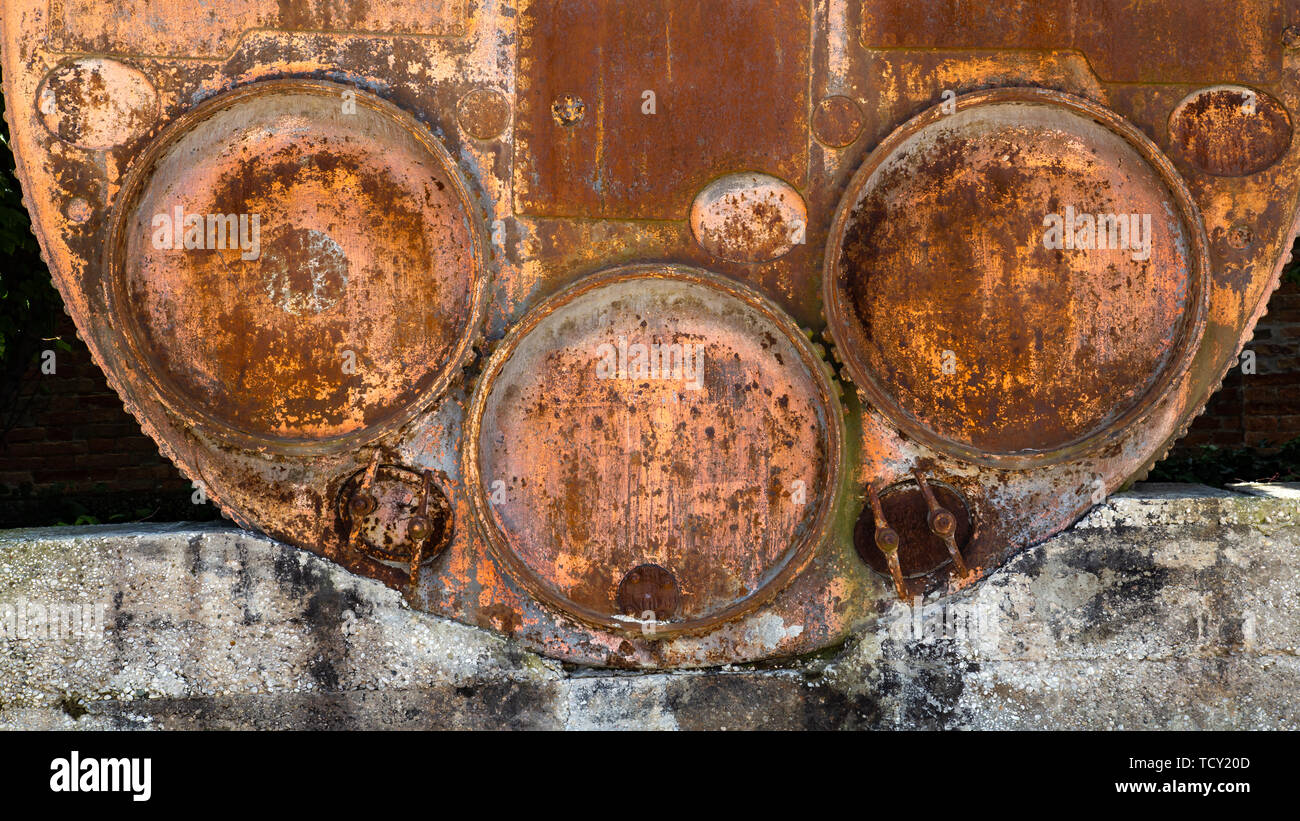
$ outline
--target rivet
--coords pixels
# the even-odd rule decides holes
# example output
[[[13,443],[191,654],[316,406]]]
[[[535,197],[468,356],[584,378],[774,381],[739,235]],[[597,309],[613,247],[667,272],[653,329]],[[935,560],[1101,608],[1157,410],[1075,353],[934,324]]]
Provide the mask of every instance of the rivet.
[[[377,501],[374,496],[364,492],[355,494],[349,501],[348,508],[352,516],[358,518],[366,516],[373,512],[377,507]]]
[[[563,94],[556,98],[551,107],[553,117],[557,124],[566,127],[574,126],[582,120],[585,114],[585,104],[581,98],[573,94]]]
[[[93,214],[93,209],[89,202],[82,198],[77,197],[70,200],[67,205],[65,213],[68,219],[72,222],[78,224],[83,224],[89,220]]]

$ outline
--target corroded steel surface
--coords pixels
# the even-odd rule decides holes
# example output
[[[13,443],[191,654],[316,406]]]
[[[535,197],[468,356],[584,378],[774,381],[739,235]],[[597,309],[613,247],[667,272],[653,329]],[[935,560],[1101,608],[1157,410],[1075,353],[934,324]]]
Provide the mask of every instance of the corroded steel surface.
[[[721,173],[758,169],[786,180],[801,181],[806,163],[809,0],[567,0],[525,0],[519,4],[514,190],[518,212],[535,215],[678,219],[702,186]],[[560,95],[574,95],[587,105],[582,120],[566,128],[555,129],[550,104]],[[717,140],[712,135],[726,131],[746,138]]]
[[[119,194],[107,260],[109,305],[137,359],[145,363],[172,407],[188,411],[216,435],[274,448],[295,445],[356,446],[359,432],[370,438],[440,397],[455,373],[483,311],[481,252],[465,192],[449,155],[412,117],[364,92],[320,82],[279,81],[250,85],[196,108],[169,126],[132,168]]]
[[[618,270],[574,285],[521,320],[502,343],[479,380],[466,431],[466,480],[495,552],[538,597],[603,628],[642,630],[642,623],[626,625],[613,595],[622,577],[636,566],[653,561],[675,575],[682,601],[672,618],[653,618],[656,635],[703,630],[756,607],[783,587],[819,547],[831,515],[842,464],[840,414],[829,376],[805,337],[774,305],[732,283],[678,266],[649,266]]]
[[[809,652],[838,642],[904,596],[945,593],[976,582],[1020,548],[1052,535],[1156,461],[1218,386],[1263,310],[1296,234],[1300,0],[1058,0],[993,4],[968,0],[576,0],[548,2],[210,0],[201,13],[180,0],[6,0],[0,11],[6,108],[29,210],[67,308],[112,385],[166,454],[235,520],[400,588],[414,607],[499,631],[569,661],[626,667],[703,666]],[[701,391],[660,379],[600,378],[601,344],[702,344]],[[1151,217],[1149,248],[1055,247],[1044,220],[1069,215]],[[258,216],[257,250],[158,236],[159,217]]]
[[[1291,116],[1281,103],[1267,94],[1243,86],[1219,86],[1196,91],[1180,102],[1170,115],[1169,128],[1172,150],[1182,159],[1199,170],[1218,176],[1235,177],[1251,175],[1267,169],[1279,160],[1290,146],[1293,136]],[[1217,138],[1221,133],[1232,133],[1235,138],[1229,141]]]
[[[778,259],[806,240],[808,217],[806,206],[799,194],[792,186],[776,178],[758,174],[734,174],[719,178],[702,189],[691,205],[690,220],[692,233],[703,249],[715,257],[734,262],[762,263]]]
[[[879,145],[851,182],[828,244],[827,317],[854,380],[898,427],[939,450],[1000,464],[1064,458],[1130,423],[1182,374],[1197,350],[1203,328],[1208,271],[1204,232],[1189,193],[1170,164],[1139,131],[1084,100],[1050,92],[994,91],[964,97],[950,114],[940,110],[914,120]],[[1073,247],[1087,236],[1073,227],[1084,213],[1094,218],[1093,248]],[[1053,215],[1069,222],[1058,244],[1048,235]]]
[[[431,481],[426,491],[423,475],[410,469],[392,465],[376,465],[373,474],[368,467],[349,479],[339,493],[337,517],[343,535],[353,548],[378,561],[408,565],[414,558],[417,544],[422,543],[423,560],[432,560],[450,543],[453,527],[450,504],[439,482]],[[417,532],[426,521],[428,532]]]
[[[74,146],[91,150],[109,148],[139,136],[154,125],[158,116],[158,99],[147,76],[136,69],[116,61],[100,58],[70,60],[46,74],[38,91],[38,104],[45,127],[62,141]],[[78,107],[69,107],[59,103],[70,99],[79,100]]]

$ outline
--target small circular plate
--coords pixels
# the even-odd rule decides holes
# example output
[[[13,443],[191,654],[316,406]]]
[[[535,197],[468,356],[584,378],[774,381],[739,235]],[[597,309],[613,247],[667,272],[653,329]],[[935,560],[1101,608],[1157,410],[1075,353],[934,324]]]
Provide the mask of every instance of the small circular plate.
[[[372,558],[380,561],[406,564],[411,561],[416,540],[409,531],[410,521],[418,515],[423,494],[423,477],[419,472],[401,466],[384,464],[379,466],[369,487],[365,489],[364,470],[358,472],[345,481],[338,497],[336,513],[340,536],[351,540],[354,525],[358,525],[353,546]],[[427,538],[423,553],[425,562],[432,560],[450,543],[453,530],[453,512],[451,503],[438,481],[431,481],[424,515],[433,523],[432,534]],[[350,508],[363,489],[374,500],[373,509],[361,514],[354,513]],[[361,515],[363,519],[357,523],[356,516]]]
[[[1016,468],[1065,461],[1106,441],[1150,407],[1187,368],[1198,347],[1205,320],[1208,272],[1204,226],[1189,193],[1167,158],[1138,130],[1102,106],[1068,95],[1036,89],[1002,89],[958,98],[954,114],[933,109],[897,130],[872,154],[854,178],[836,216],[828,246],[824,287],[831,330],[850,374],[871,403],[904,433],[943,453],[985,464]]]
[[[111,59],[92,57],[66,61],[54,68],[43,78],[37,94],[37,104],[46,128],[59,139],[81,148],[91,150],[109,149],[139,137],[155,123],[159,113],[159,103],[157,93],[147,75],[135,68]]]
[[[697,270],[666,265],[625,267],[580,282],[533,310],[513,328],[489,362],[476,389],[466,427],[464,473],[477,515],[495,555],[537,598],[599,627],[640,633],[643,625],[629,621],[618,593],[631,571],[650,565],[674,583],[672,616],[657,619],[653,634],[659,638],[708,628],[760,605],[795,576],[823,539],[840,480],[842,436],[839,406],[824,366],[796,325],[767,300],[737,284]]]
[[[951,557],[943,540],[932,532],[929,523],[929,509],[922,491],[913,480],[889,486],[880,495],[882,511],[889,525],[900,537],[898,556],[903,576],[908,579],[923,578],[951,564]],[[891,579],[888,563],[885,556],[875,544],[876,524],[872,509],[867,505],[854,526],[854,545],[861,559],[884,579]],[[931,480],[929,484],[939,504],[953,514],[957,525],[954,539],[960,549],[965,549],[975,531],[969,509],[961,493],[945,484]]]
[[[1172,152],[1185,162],[1208,174],[1227,177],[1246,176],[1258,173],[1274,165],[1289,150],[1293,137],[1293,129],[1289,113],[1278,100],[1263,92],[1241,86],[1215,86],[1193,92],[1176,106],[1169,118],[1169,129]]]
[[[238,444],[280,451],[321,452],[354,447],[400,424],[443,392],[459,366],[485,305],[480,228],[452,159],[427,129],[397,107],[361,91],[328,83],[293,80],[252,84],[207,101],[173,123],[132,169],[117,206],[107,259],[110,297],[128,343],[165,402],[196,425]]]

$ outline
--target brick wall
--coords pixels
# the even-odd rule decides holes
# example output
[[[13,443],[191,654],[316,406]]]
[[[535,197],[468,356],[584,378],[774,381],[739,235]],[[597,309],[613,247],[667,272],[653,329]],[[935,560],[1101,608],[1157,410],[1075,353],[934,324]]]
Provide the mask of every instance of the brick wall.
[[[1178,446],[1183,448],[1204,445],[1214,445],[1227,448],[1256,447],[1285,442],[1300,437],[1300,284],[1285,281],[1270,301],[1268,311],[1257,326],[1253,340],[1245,348],[1255,353],[1256,372],[1248,375],[1239,367],[1230,371],[1220,391],[1212,398],[1203,415],[1196,420]]]
[[[187,519],[211,519],[211,513],[189,504],[190,486],[170,463],[161,457],[154,442],[142,433],[135,419],[126,412],[66,317],[59,333],[74,349],[70,352],[56,350],[55,373],[43,374],[38,363],[27,371],[20,386],[18,423],[0,439],[0,527],[60,521],[74,522],[78,516],[88,515],[105,522],[109,518],[146,519],[145,510]]]

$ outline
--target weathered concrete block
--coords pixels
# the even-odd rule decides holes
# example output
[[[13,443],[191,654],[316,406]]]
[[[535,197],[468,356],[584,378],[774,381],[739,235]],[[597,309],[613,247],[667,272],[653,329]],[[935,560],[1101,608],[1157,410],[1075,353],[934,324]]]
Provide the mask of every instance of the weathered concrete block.
[[[1300,674],[1300,502],[1287,487],[1252,486],[1243,494],[1197,486],[1141,486],[1100,506],[1071,531],[1022,553],[980,585],[956,597],[891,607],[841,648],[781,664],[643,674],[578,669],[535,655],[496,635],[412,611],[396,592],[301,551],[222,525],[165,525],[23,530],[0,533],[0,728],[782,728],[1297,728]]]

